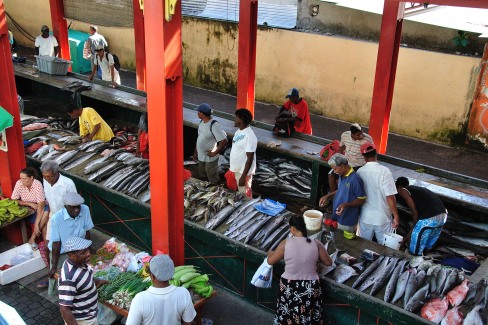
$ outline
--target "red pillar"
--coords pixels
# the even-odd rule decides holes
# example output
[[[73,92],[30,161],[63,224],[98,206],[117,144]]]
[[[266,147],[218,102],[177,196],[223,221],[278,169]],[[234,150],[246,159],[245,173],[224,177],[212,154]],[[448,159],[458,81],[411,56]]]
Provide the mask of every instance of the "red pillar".
[[[237,108],[247,108],[254,116],[255,84],[256,57],[257,25],[258,1],[248,0],[241,0],[239,7],[239,30],[238,53],[238,70],[237,93]]]
[[[146,90],[146,86],[145,55],[145,47],[144,42],[145,38],[144,21],[144,13],[140,6],[139,0],[133,0],[134,29],[135,49],[136,73],[136,85],[138,90],[144,91]]]
[[[23,143],[19,109],[11,54],[3,0],[0,0],[0,78],[1,82],[0,91],[0,105],[14,117],[14,125],[6,130],[6,135],[8,148],[8,152],[0,151],[0,165],[2,169],[0,173],[0,183],[3,194],[10,196],[13,190],[15,183],[19,178],[19,173],[21,169],[25,168],[26,164]]]
[[[145,30],[152,30],[145,35],[146,57],[146,83],[149,129],[149,137],[151,145],[150,156],[151,207],[152,241],[153,254],[158,250],[169,252],[175,263],[179,265],[184,263],[184,229],[183,184],[183,120],[182,75],[181,2],[177,2],[174,14],[170,22],[164,21],[163,1],[146,1],[144,18]]]
[[[70,53],[68,37],[68,32],[66,20],[64,18],[64,9],[63,0],[50,0],[50,6],[52,25],[53,32],[58,42],[59,46],[60,53],[58,56],[66,60],[70,60]]]
[[[399,48],[401,36],[403,17],[404,3],[400,4],[395,1],[385,0],[381,27],[374,86],[369,128],[369,133],[373,138],[379,153],[385,154],[387,146],[389,125],[391,108],[396,72]]]

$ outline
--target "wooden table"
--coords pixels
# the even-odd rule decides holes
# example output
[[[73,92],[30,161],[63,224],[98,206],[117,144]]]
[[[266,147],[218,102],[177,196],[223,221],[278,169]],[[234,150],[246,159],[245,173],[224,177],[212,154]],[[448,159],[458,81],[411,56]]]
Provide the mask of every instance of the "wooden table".
[[[195,320],[196,324],[198,325],[202,325],[202,311],[204,306],[208,299],[209,299],[216,295],[216,291],[213,291],[212,295],[208,298],[206,298],[199,296],[199,299],[196,300],[192,303],[194,303],[194,307],[197,313]],[[107,307],[116,312],[116,313],[125,317],[128,317],[128,310],[120,308],[108,303],[109,302],[106,302],[102,303]],[[190,289],[191,296],[192,294],[192,299],[198,295],[192,293]]]
[[[24,216],[20,218],[16,217],[10,222],[4,222],[0,225],[0,229],[8,226],[20,221],[21,233],[23,243],[25,243],[28,241],[27,234],[26,223],[25,219],[31,216],[36,212],[30,208],[26,208],[28,209],[28,213]]]

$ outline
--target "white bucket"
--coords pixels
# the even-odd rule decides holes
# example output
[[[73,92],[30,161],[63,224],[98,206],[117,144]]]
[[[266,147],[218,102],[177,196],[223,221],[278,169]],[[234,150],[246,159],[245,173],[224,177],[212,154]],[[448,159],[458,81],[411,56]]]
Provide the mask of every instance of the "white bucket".
[[[323,213],[317,210],[306,210],[303,215],[307,231],[311,233],[316,232],[322,229]]]
[[[403,240],[403,237],[400,235],[396,234],[396,228],[393,233],[386,233],[382,234],[384,235],[383,245],[393,249],[398,250]]]

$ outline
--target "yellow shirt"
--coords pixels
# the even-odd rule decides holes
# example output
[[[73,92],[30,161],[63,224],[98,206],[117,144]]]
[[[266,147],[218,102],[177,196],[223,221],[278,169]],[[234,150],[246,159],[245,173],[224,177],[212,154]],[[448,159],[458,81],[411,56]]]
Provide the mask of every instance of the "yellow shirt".
[[[81,116],[79,118],[80,132],[80,136],[83,137],[89,134],[93,131],[95,125],[100,124],[100,128],[98,132],[94,136],[92,140],[97,140],[108,141],[115,136],[114,135],[110,127],[100,116],[93,108],[89,107],[83,108]]]

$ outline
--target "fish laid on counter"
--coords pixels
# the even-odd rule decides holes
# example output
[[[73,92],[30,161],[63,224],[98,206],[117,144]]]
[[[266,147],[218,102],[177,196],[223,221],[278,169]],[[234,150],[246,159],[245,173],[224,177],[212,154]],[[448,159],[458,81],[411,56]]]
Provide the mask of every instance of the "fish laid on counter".
[[[350,266],[343,264],[339,264],[334,270],[332,278],[338,283],[343,283],[353,276],[358,275],[358,274],[355,269]]]
[[[452,306],[456,307],[460,305],[463,302],[467,295],[469,288],[469,280],[465,279],[462,283],[450,291],[447,295],[448,300],[451,305]]]
[[[31,131],[44,129],[49,128],[49,124],[45,123],[38,123],[34,122],[27,125],[22,128],[23,131]]]
[[[405,267],[405,266],[408,262],[408,260],[403,260],[405,261],[400,261],[400,262],[395,268],[389,280],[385,291],[384,300],[386,302],[390,302],[394,295],[397,282]]]
[[[441,321],[441,325],[462,325],[463,323],[464,318],[461,312],[459,311],[459,307],[455,307],[452,309],[447,311],[447,312],[445,316]]]
[[[385,257],[383,256],[381,256],[373,262],[356,280],[352,285],[352,288],[355,288],[360,284],[374,271],[375,271],[378,266],[382,262]]]
[[[417,291],[415,293],[409,300],[404,309],[411,312],[414,312],[420,308],[425,300],[429,293],[429,284],[426,284],[426,285]]]
[[[484,307],[481,305],[476,305],[466,316],[466,317],[463,322],[463,325],[483,325],[484,323],[481,317],[480,312],[480,310]]]
[[[80,165],[94,156],[97,153],[92,153],[90,154],[81,156],[75,159],[63,167],[64,170],[69,170],[76,167]]]
[[[448,310],[448,300],[445,296],[443,299],[439,298],[435,298],[427,302],[421,309],[421,315],[422,317],[431,321],[435,323],[440,323],[445,316]]]
[[[79,150],[71,150],[63,153],[54,159],[58,164],[58,165],[62,165],[67,162],[78,154]]]

